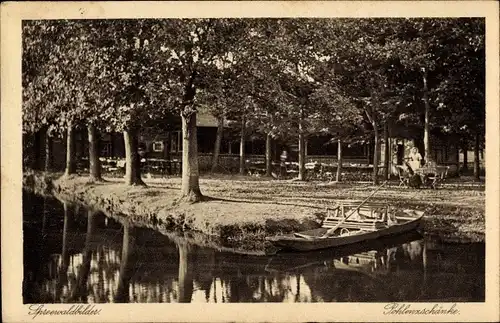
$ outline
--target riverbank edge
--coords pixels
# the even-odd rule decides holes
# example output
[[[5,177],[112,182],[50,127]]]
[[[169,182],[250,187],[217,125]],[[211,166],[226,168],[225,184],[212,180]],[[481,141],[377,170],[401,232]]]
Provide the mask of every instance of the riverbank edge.
[[[124,201],[111,193],[103,195],[96,195],[83,187],[93,183],[85,184],[81,182],[82,176],[61,177],[57,174],[30,171],[23,174],[23,188],[40,195],[52,196],[58,199],[83,205],[103,212],[108,216],[119,219],[129,221],[138,226],[156,230],[163,234],[175,234],[180,237],[185,237],[190,241],[202,246],[226,248],[239,252],[254,252],[258,250],[264,250],[266,236],[310,229],[320,227],[321,218],[306,218],[301,222],[294,219],[285,219],[272,221],[270,225],[253,223],[249,221],[236,226],[234,224],[224,225],[219,223],[195,221],[196,214],[185,214],[181,212],[172,212],[172,207],[161,209],[149,207],[148,202]],[[435,216],[426,216],[423,222],[423,227],[426,235],[444,242],[453,243],[484,242],[484,232],[469,232],[456,229],[460,224],[461,218],[457,217],[453,223],[446,221],[441,221]]]
[[[95,184],[91,182],[82,183],[83,176],[73,175],[68,177],[60,174],[28,171],[23,174],[23,189],[42,196],[53,197],[59,200],[81,205],[102,212],[107,216],[121,222],[127,221],[138,227],[143,227],[155,230],[174,239],[180,240],[202,246],[239,253],[258,254],[263,253],[266,247],[265,238],[267,236],[317,228],[321,226],[321,219],[312,217],[305,218],[300,221],[285,218],[280,220],[270,219],[263,224],[250,221],[236,225],[232,224],[222,224],[215,221],[209,222],[195,221],[196,214],[185,212],[173,212],[171,205],[160,209],[152,207],[146,201],[123,200],[112,193],[102,195],[98,195],[89,190],[85,190],[85,186]]]

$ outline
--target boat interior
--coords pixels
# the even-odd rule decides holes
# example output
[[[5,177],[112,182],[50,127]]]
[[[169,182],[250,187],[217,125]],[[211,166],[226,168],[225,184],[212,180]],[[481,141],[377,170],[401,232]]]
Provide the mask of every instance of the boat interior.
[[[365,203],[360,206],[361,201],[342,201],[333,209],[327,209],[327,217],[324,219],[321,230],[317,229],[310,232],[293,233],[297,237],[307,238],[313,236],[322,236],[329,230],[335,228],[334,233],[332,231],[330,236],[345,236],[379,230],[395,225],[410,221],[423,214],[423,211],[405,210],[401,212],[397,212],[386,203],[380,202],[369,202]]]

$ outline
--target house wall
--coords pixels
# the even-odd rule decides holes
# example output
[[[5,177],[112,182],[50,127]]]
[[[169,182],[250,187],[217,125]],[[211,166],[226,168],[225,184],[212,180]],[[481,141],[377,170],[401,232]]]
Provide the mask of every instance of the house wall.
[[[106,133],[101,135],[99,143],[101,157],[116,158],[125,158],[125,148],[124,141],[122,133]]]
[[[145,157],[155,159],[181,159],[182,147],[182,135],[180,131],[173,131],[169,133],[160,133],[153,136],[145,133],[139,136],[139,147],[145,151]],[[313,162],[336,163],[337,142],[326,146],[327,137],[312,137],[307,142],[307,156],[306,162]],[[200,169],[208,169],[211,165],[213,149],[215,142],[217,129],[213,127],[198,127],[198,150],[200,157]],[[122,133],[102,133],[99,140],[100,156],[108,158],[125,158],[125,149]],[[225,136],[221,144],[221,164],[227,164],[228,168],[239,167],[239,141]],[[88,137],[86,129],[75,130],[75,154],[79,163],[79,167],[88,168]],[[253,137],[245,142],[245,150],[247,159],[264,160],[265,156],[265,140]],[[66,142],[65,138],[53,138],[53,165],[55,170],[63,170],[65,166],[65,160]],[[363,145],[350,147],[345,144],[343,151],[346,162],[366,163],[368,150]],[[289,145],[273,139],[272,144],[272,159],[278,162],[281,151],[285,149],[289,151],[290,161],[298,161],[298,145]],[[42,143],[40,150],[41,160],[44,160],[45,149]]]
[[[466,152],[467,156],[467,165],[468,169],[473,169],[474,165],[474,150],[470,150]],[[480,167],[484,169],[485,167],[485,154],[484,150],[481,150],[479,155],[480,159]],[[459,155],[459,161],[461,169],[463,167],[464,157],[464,152],[462,151]]]
[[[43,134],[39,132],[37,139],[36,136],[23,136],[23,147],[27,148],[23,153],[23,155],[30,155],[29,158],[34,158],[37,156],[30,156],[33,155],[38,155],[39,163],[38,167],[42,169],[44,168],[46,155],[45,142],[45,138]],[[53,137],[52,142],[52,170],[57,171],[62,171],[65,169],[66,153],[66,140],[64,136],[63,138],[57,137]],[[32,153],[31,150],[35,150],[35,140],[40,140],[38,147],[38,151]]]
[[[182,132],[179,130],[168,133],[156,135],[153,137],[145,135],[140,137],[140,142],[144,144],[145,146],[148,158],[167,158],[168,155],[179,155],[182,151]],[[198,152],[200,155],[213,153],[215,143],[217,134],[217,128],[213,127],[198,127],[197,132],[198,148]],[[239,142],[231,141],[223,132],[223,137],[221,142],[220,153],[225,154],[232,153],[239,154]],[[251,142],[247,142],[245,148],[247,151],[252,152],[256,144]]]
[[[123,137],[120,133],[115,133],[111,134],[102,134],[99,144],[100,148],[100,156],[105,157],[124,158],[125,156]],[[52,170],[61,171],[65,169],[66,157],[66,136],[64,135],[60,137],[53,137],[52,142]],[[86,130],[75,130],[75,155],[79,168],[87,168],[88,158],[88,139]],[[45,138],[41,138],[42,140],[40,145],[38,154],[43,166],[45,158]],[[25,140],[29,140],[31,141],[34,139],[26,137]],[[33,145],[31,143],[26,142],[26,145]]]
[[[147,158],[172,159],[181,160],[182,146],[182,136],[180,131],[151,135],[143,134],[139,139],[141,147],[145,150]],[[329,136],[314,136],[307,139],[306,162],[317,162],[331,164],[337,164],[337,142],[329,143]],[[463,155],[459,156],[458,147],[453,141],[441,138],[431,137],[433,159],[439,164],[451,166],[450,173],[457,172],[457,164],[463,160]],[[211,167],[213,149],[217,131],[216,127],[198,127],[199,156],[200,170],[207,170]],[[122,133],[107,133],[100,136],[100,153],[102,157],[115,158],[125,158],[125,150]],[[398,138],[390,138],[388,142],[390,154],[389,166],[396,175],[395,165],[402,163],[402,158],[408,156],[411,148],[416,145],[421,146],[418,140],[414,140]],[[229,170],[239,169],[239,141],[226,135],[222,139],[220,161],[221,165]],[[343,145],[344,163],[369,164],[372,160],[373,144]],[[265,161],[265,140],[255,136],[245,143],[246,159]],[[53,139],[53,159],[52,163],[55,170],[63,170],[65,166],[65,160],[66,142],[64,137]],[[86,128],[75,132],[76,145],[75,152],[77,159],[85,161],[88,157],[88,141]],[[272,159],[278,162],[280,153],[284,148],[289,151],[290,161],[298,161],[298,148],[296,144],[287,144],[273,139]],[[39,153],[41,161],[45,159],[44,138],[39,138],[42,142]],[[380,165],[384,165],[384,148],[385,144],[382,139],[380,153]],[[35,136],[26,136],[22,139],[28,142],[22,146],[30,145]],[[469,162],[473,162],[473,152],[469,152]]]
[[[140,137],[140,141],[144,146],[147,158],[179,158],[182,150],[182,134],[180,130],[174,130],[169,133],[150,135],[145,134]],[[306,154],[312,158],[306,157],[310,160],[322,160],[327,163],[330,160],[336,160],[337,148],[337,142],[327,143],[331,140],[329,136],[312,136],[307,141]],[[198,126],[198,152],[200,156],[205,154],[210,155],[213,153],[214,145],[216,140],[217,128],[212,126]],[[220,155],[239,155],[240,147],[239,138],[232,132],[225,128],[221,144]],[[370,149],[362,145],[344,145],[343,149],[343,153],[346,159],[352,159],[359,163],[367,163]],[[245,143],[245,151],[246,155],[259,155],[262,159],[265,154],[265,139],[252,133]],[[278,161],[281,150],[287,150],[291,161],[298,161],[298,145],[295,143],[289,144],[281,142],[277,140],[272,140],[272,159]],[[207,161],[211,163],[211,157],[204,157]],[[206,162],[202,161],[199,163],[203,164]]]
[[[338,146],[337,142],[331,142],[331,136],[312,136],[307,139],[307,154],[310,155],[337,155],[337,146]]]

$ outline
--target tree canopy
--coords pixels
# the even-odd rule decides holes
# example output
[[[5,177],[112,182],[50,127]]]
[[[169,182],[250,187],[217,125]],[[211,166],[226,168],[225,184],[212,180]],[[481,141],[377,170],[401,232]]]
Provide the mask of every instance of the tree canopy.
[[[394,124],[401,120],[422,128],[427,136],[430,130],[452,135],[463,141],[473,141],[478,135],[485,137],[485,24],[482,18],[419,18],[267,19],[165,19],[42,21],[24,21],[23,26],[23,131],[33,133],[44,126],[61,133],[71,126],[93,124],[103,131],[126,131],[154,125],[162,129],[161,124],[175,124],[181,118],[188,137],[195,134],[191,119],[195,120],[198,108],[204,106],[217,117],[239,120],[245,116],[246,124],[254,131],[277,138],[298,138],[300,144],[308,135],[329,134],[334,138],[350,141],[358,140],[363,131],[376,139],[384,124]],[[194,157],[189,155],[192,161],[190,172],[197,169]]]

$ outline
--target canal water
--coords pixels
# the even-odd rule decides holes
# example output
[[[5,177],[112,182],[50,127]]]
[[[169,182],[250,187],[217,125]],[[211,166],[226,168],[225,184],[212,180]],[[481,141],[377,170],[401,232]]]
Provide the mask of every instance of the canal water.
[[[173,241],[156,231],[118,222],[100,213],[70,204],[24,192],[23,198],[24,264],[23,297],[24,303],[158,303],[181,302],[223,303],[244,302],[389,302],[396,301],[419,302],[437,301],[483,302],[485,297],[485,244],[445,244],[425,239],[417,235],[340,249],[298,254],[280,254],[272,256],[248,255],[224,252],[192,245],[181,239]]]

